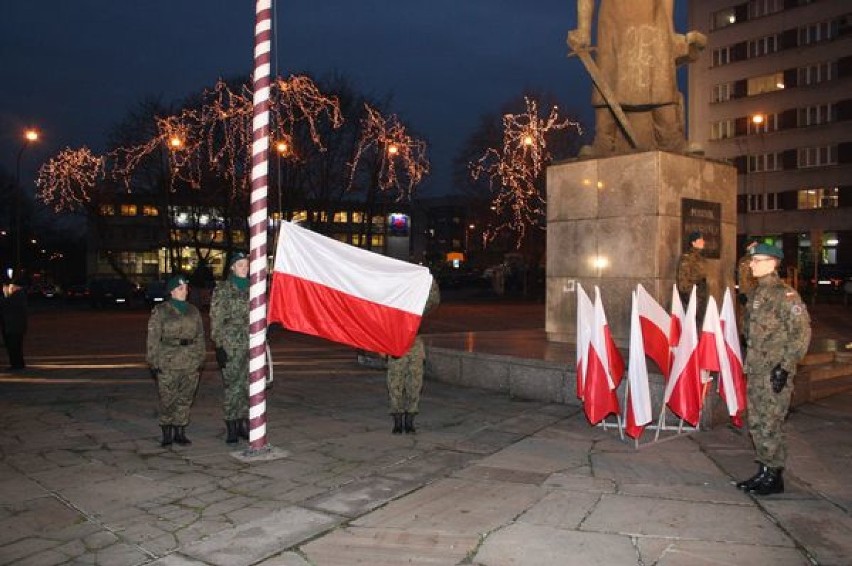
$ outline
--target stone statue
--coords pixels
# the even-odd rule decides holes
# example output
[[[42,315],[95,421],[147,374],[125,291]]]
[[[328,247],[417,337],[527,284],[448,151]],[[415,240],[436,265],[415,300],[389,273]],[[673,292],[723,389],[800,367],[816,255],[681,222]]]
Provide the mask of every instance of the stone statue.
[[[686,152],[683,98],[676,85],[676,65],[695,60],[706,44],[706,37],[698,32],[675,34],[673,20],[674,0],[599,0],[597,23],[597,47],[591,47],[591,32],[596,0],[577,0],[578,27],[568,33],[567,44],[585,65],[595,84],[592,100],[595,112],[596,125],[593,145],[581,151],[581,155],[600,156],[655,149],[677,152]],[[590,53],[593,49],[596,53],[593,60]]]

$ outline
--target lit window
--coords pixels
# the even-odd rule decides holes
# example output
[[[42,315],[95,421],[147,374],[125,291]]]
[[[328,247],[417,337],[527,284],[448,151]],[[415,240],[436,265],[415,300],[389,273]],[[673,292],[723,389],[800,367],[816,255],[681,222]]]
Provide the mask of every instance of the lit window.
[[[142,215],[145,216],[158,216],[159,214],[159,210],[154,206],[148,205],[144,205],[142,209]]]
[[[775,73],[749,78],[747,81],[747,95],[752,96],[775,91],[780,90],[784,88],[784,80],[782,71]]]
[[[105,204],[100,206],[99,211],[102,216],[115,216],[115,209],[113,205]]]

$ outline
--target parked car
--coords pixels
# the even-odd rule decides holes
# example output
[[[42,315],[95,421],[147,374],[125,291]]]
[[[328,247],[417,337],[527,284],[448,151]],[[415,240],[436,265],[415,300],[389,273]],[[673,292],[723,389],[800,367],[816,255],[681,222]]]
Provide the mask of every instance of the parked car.
[[[65,296],[66,301],[71,302],[87,301],[90,297],[90,290],[88,285],[84,284],[77,284],[66,287]]]
[[[128,280],[117,278],[113,279],[98,279],[91,281],[89,285],[90,293],[90,302],[93,308],[118,307],[126,307],[130,306],[135,296],[137,287]]]

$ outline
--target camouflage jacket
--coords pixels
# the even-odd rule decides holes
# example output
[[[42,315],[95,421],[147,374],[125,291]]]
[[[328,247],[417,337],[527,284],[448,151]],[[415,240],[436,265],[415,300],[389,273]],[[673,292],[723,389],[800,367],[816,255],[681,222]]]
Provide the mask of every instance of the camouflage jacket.
[[[429,292],[429,294],[423,310],[423,316],[425,316],[435,309],[440,303],[440,291],[437,282],[433,277]],[[418,335],[420,331],[418,328]]]
[[[806,354],[811,339],[811,331],[809,314],[798,293],[791,287],[782,281],[776,272],[757,279],[757,287],[752,291],[746,308],[744,322],[747,344],[747,352],[744,369],[747,374],[759,375],[768,373],[777,363],[791,375],[795,374],[797,364]]]
[[[681,256],[677,269],[677,287],[680,295],[688,297],[691,292],[693,284],[696,286],[697,299],[706,301],[708,295],[706,262],[700,249],[692,248]]]
[[[212,296],[210,310],[211,337],[216,347],[223,347],[229,355],[240,349],[248,350],[249,336],[249,289],[240,290],[234,282],[230,279],[218,282]]]
[[[753,275],[750,266],[751,256],[747,254],[738,259],[737,272],[738,294],[747,295],[756,287],[757,281]]]
[[[165,371],[191,371],[202,367],[205,355],[205,344],[203,324],[200,313],[194,305],[187,303],[185,314],[181,312],[168,301],[155,306],[150,316],[147,329],[147,362],[150,367]]]

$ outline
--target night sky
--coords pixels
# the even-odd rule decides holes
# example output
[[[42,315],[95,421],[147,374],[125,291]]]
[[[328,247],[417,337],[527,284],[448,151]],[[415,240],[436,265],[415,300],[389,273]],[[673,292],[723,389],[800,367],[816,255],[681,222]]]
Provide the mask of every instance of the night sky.
[[[275,2],[277,41],[272,69],[281,75],[306,72],[317,79],[337,70],[352,80],[359,91],[381,98],[392,94],[391,110],[428,142],[432,173],[419,190],[424,195],[450,192],[450,162],[483,113],[492,112],[527,89],[557,95],[562,108],[589,125],[591,84],[578,60],[566,58],[565,34],[576,25],[576,9],[574,0],[288,0]],[[254,1],[248,0],[7,0],[0,7],[0,56],[3,86],[0,90],[0,166],[13,176],[22,128],[32,125],[40,129],[43,141],[24,152],[22,180],[30,186],[37,166],[63,148],[86,145],[98,152],[103,151],[108,130],[142,99],[151,94],[171,103],[211,85],[218,79],[250,74],[253,70]],[[685,0],[678,2],[678,22],[684,22]]]

